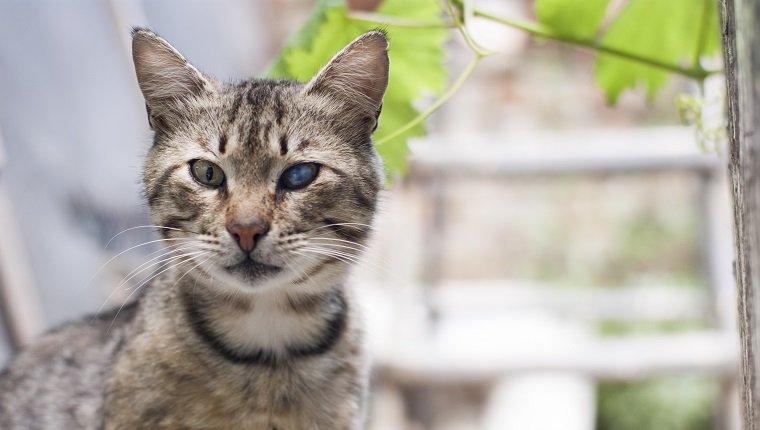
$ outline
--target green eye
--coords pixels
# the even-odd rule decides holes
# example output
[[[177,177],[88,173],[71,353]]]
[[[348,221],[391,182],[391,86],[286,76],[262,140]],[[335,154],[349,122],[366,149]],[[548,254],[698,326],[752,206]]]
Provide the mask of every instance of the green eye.
[[[225,175],[221,168],[212,162],[197,159],[190,161],[190,170],[194,178],[203,185],[216,188],[222,186],[225,180]]]

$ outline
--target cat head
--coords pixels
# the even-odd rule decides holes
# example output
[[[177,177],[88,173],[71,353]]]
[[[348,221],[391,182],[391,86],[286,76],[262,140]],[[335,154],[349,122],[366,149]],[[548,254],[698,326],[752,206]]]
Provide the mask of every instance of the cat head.
[[[363,249],[375,211],[378,194],[384,183],[381,160],[371,141],[388,81],[388,43],[384,33],[376,30],[362,35],[341,51],[308,83],[254,79],[232,84],[221,82],[199,71],[165,40],[147,29],[133,30],[133,57],[139,86],[144,96],[154,140],[145,162],[144,187],[154,221],[174,253],[172,263],[178,265],[180,272],[200,270],[222,286],[253,291],[287,285],[317,289],[319,278],[341,276]]]

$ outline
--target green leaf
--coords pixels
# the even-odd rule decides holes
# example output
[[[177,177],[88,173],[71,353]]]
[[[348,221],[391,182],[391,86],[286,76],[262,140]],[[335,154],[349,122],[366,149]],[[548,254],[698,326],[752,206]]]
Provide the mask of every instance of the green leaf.
[[[289,39],[284,50],[274,61],[266,73],[267,77],[285,79],[290,78],[289,73],[282,54],[286,51],[297,48],[306,49],[311,45],[311,41],[320,30],[320,28],[324,21],[326,12],[332,8],[344,6],[346,0],[320,0],[312,11],[309,17],[302,27]]]
[[[610,0],[536,0],[535,5],[537,17],[539,22],[557,34],[578,39],[590,39],[595,36],[604,17]]]
[[[390,67],[389,86],[384,99],[384,105],[375,139],[379,140],[399,129],[418,115],[415,105],[425,94],[438,94],[443,91],[447,80],[447,72],[443,63],[445,58],[444,45],[449,36],[446,28],[421,28],[391,27],[386,29],[390,40]],[[308,22],[289,43],[277,59],[268,73],[270,77],[307,81],[340,50],[362,33],[377,28],[376,24],[351,20],[348,16],[344,0],[324,0],[318,3]],[[440,8],[435,0],[385,0],[376,11],[379,15],[401,18],[408,21],[443,22]],[[408,139],[425,135],[425,128],[420,125],[393,139],[378,145],[378,150],[383,158],[388,174],[392,177],[407,172]]]
[[[717,2],[710,0],[632,0],[611,25],[602,40],[603,45],[668,64],[693,66],[694,59],[715,53],[719,46]],[[643,84],[647,90],[648,96],[652,97],[663,85],[669,76],[669,72],[656,67],[610,55],[600,54],[597,58],[595,74],[597,82],[605,92],[609,103],[614,104],[623,91]]]

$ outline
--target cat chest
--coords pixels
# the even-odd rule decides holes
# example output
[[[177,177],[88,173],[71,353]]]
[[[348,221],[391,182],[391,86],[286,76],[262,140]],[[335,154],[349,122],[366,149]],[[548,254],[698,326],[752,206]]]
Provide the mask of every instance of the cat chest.
[[[114,398],[115,402],[111,410],[127,410],[132,419],[114,421],[122,424],[105,428],[139,428],[130,426],[138,425],[142,428],[171,429],[267,429],[314,429],[345,428],[341,423],[349,423],[358,411],[356,398],[361,389],[357,380],[334,363],[314,359],[309,365],[276,369],[264,368],[227,370],[223,372],[208,370],[204,372],[178,372],[164,367],[163,375],[156,375],[161,382],[142,387],[142,393],[132,392],[129,398]]]

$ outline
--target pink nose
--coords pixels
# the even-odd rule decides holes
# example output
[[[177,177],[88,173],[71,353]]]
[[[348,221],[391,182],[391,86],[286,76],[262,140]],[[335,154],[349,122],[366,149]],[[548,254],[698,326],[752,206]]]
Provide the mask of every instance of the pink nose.
[[[255,247],[258,241],[268,230],[268,226],[260,222],[246,223],[248,224],[236,223],[231,223],[226,226],[228,231],[236,240],[240,248],[245,252],[251,252]]]

